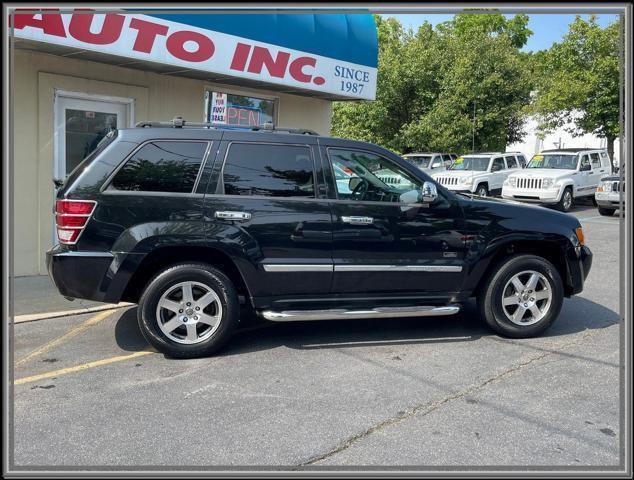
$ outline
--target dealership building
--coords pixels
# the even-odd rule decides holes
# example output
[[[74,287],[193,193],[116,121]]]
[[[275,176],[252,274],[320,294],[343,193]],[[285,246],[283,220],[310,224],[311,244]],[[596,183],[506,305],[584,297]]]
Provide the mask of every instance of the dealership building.
[[[44,254],[56,241],[52,212],[55,193],[52,178],[64,178],[96,145],[111,129],[130,127],[141,121],[166,121],[178,115],[189,121],[248,126],[271,124],[280,127],[306,128],[329,135],[333,100],[374,100],[377,74],[377,34],[373,17],[368,14],[248,14],[168,13],[160,11],[114,13],[64,12],[49,10],[44,13],[22,11],[10,17],[12,38],[11,81],[13,96],[13,198],[14,272],[16,276],[45,274]]]

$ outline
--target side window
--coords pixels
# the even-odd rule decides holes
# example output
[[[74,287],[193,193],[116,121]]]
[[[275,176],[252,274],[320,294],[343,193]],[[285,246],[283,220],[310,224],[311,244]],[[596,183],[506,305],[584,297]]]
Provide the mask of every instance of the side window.
[[[611,167],[610,161],[608,156],[607,152],[601,152],[601,156],[602,166],[605,167]]]
[[[518,165],[515,156],[507,156],[506,158],[507,168],[511,169],[518,168]]]
[[[371,201],[414,203],[421,201],[422,195],[422,182],[412,176],[397,165],[382,157],[372,153],[363,151],[328,148],[328,156],[335,174],[337,195],[339,199]]]
[[[493,161],[491,169],[491,172],[494,172],[499,171],[505,169],[505,167],[504,162],[502,157],[498,157],[493,160]]]
[[[527,163],[525,157],[522,155],[518,155],[517,158],[519,165],[520,168],[525,168],[525,167]]]
[[[442,161],[442,157],[440,156],[435,156],[432,163],[432,168],[436,168],[441,167],[443,163]]]
[[[590,162],[589,158],[587,154],[584,154],[581,158],[580,165],[580,169],[583,169],[588,167],[589,165],[590,167]]]
[[[309,146],[297,145],[285,145],[253,143],[233,143],[229,147],[223,169],[224,193],[230,195],[258,195],[276,197],[315,197],[313,160]]]
[[[443,163],[446,165],[450,164],[452,162],[452,158],[451,155],[447,154],[443,154],[442,159],[443,159]]]
[[[601,168],[601,164],[599,156],[599,153],[591,153],[590,156],[593,170],[595,168]]]
[[[204,142],[169,141],[156,141],[143,146],[134,154],[116,174],[108,188],[110,190],[130,191],[159,192],[189,193],[193,190],[208,143]]]

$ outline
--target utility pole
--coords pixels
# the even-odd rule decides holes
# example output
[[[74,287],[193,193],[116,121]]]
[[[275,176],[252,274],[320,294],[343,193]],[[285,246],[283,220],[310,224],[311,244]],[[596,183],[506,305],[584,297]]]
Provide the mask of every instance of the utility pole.
[[[472,130],[472,153],[475,153],[475,131],[476,111],[476,102],[474,99],[473,104],[473,111]]]

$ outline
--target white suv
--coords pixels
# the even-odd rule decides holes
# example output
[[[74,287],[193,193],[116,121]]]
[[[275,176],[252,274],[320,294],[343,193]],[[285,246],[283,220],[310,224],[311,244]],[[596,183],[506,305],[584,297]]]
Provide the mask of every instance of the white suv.
[[[444,170],[452,164],[458,156],[453,153],[437,153],[433,152],[431,153],[412,153],[403,155],[404,159],[421,170],[429,174]]]
[[[501,191],[503,183],[510,174],[521,170],[526,163],[524,155],[516,152],[502,153],[498,152],[488,153],[469,154],[458,157],[446,171],[432,174],[433,178],[444,187],[453,191],[471,193],[481,196],[487,196]]]
[[[533,157],[525,169],[509,176],[503,187],[502,194],[503,198],[526,202],[556,205],[559,210],[569,211],[575,198],[593,196],[602,177],[611,173],[612,166],[606,151],[602,149],[576,149],[545,150]]]

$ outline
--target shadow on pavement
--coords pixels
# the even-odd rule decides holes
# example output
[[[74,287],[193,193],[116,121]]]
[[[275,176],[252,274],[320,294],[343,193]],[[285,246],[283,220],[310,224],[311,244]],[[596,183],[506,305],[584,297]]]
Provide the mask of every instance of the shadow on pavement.
[[[227,356],[271,349],[282,346],[299,350],[380,346],[469,342],[488,336],[496,336],[480,321],[475,302],[468,302],[460,313],[454,316],[438,317],[379,319],[276,323],[263,321],[247,310],[242,316],[245,326],[239,329],[234,336],[218,355]],[[605,328],[619,322],[618,313],[581,297],[566,300],[559,318],[551,328],[544,333],[543,337],[553,337],[573,334],[587,330]],[[115,327],[115,338],[119,347],[127,351],[139,351],[148,347],[139,329],[136,318],[136,307],[129,309],[122,314]],[[523,340],[507,340],[515,343]]]

